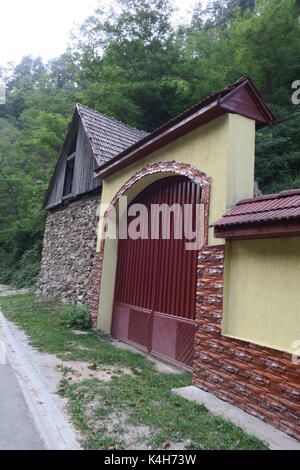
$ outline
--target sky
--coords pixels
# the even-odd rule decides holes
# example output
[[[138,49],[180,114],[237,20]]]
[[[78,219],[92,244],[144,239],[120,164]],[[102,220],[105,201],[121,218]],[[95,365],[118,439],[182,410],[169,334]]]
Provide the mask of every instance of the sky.
[[[4,66],[9,62],[13,62],[18,63],[24,55],[31,55],[34,57],[41,56],[45,61],[58,56],[65,51],[68,43],[69,33],[74,23],[81,24],[87,16],[91,15],[96,5],[107,4],[110,0],[1,0],[0,7],[0,65]],[[187,17],[193,6],[197,0],[174,0],[179,10],[177,14],[180,17]]]

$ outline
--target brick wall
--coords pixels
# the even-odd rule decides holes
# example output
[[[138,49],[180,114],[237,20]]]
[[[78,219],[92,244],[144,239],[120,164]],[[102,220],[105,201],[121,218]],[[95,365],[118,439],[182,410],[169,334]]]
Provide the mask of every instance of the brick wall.
[[[230,402],[297,438],[300,439],[300,366],[292,363],[292,358],[290,354],[259,346],[248,342],[222,337],[221,329],[223,290],[224,247],[207,247],[199,253],[198,262],[198,284],[196,304],[196,319],[198,327],[195,339],[194,376],[194,384],[226,401]]]

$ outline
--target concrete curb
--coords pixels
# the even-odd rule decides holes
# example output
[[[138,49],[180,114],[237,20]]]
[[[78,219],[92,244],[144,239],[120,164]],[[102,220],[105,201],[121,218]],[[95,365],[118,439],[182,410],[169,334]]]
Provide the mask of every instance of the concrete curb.
[[[9,326],[1,311],[0,312],[0,330],[2,332],[6,347],[6,352],[10,363],[14,370],[25,399],[32,415],[35,425],[44,443],[47,450],[80,450],[81,448],[69,424],[57,407],[38,376],[29,362],[22,352],[17,342],[10,331]]]
[[[172,393],[180,396],[191,401],[194,401],[204,406],[215,415],[216,415],[230,421],[242,429],[249,434],[254,436],[267,444],[270,450],[300,450],[300,442],[279,430],[257,418],[249,414],[237,407],[229,403],[218,398],[212,394],[201,389],[195,386],[189,386],[184,388],[174,389],[173,388]]]

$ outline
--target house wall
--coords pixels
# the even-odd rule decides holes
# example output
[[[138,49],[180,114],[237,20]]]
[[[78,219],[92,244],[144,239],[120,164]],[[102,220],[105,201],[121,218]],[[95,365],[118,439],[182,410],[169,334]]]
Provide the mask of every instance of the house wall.
[[[226,242],[226,250],[224,280],[224,305],[223,310],[222,333],[235,338],[247,340],[265,346],[292,353],[294,352],[293,343],[298,340],[300,350],[300,292],[299,288],[300,272],[300,237],[295,238],[281,238],[257,240],[249,240]]]
[[[137,172],[146,165],[157,162],[172,161],[187,163],[199,169],[212,179],[212,189],[210,205],[210,217],[211,223],[219,218],[240,199],[253,197],[254,183],[255,130],[255,121],[238,115],[227,114],[201,127],[144,158],[105,179],[103,183],[102,202],[106,204],[110,204],[114,196],[125,183]],[[215,239],[212,227],[209,231],[209,244],[224,244],[223,240]],[[135,195],[144,188],[141,182]],[[96,249],[100,250],[100,239]]]
[[[247,412],[268,422],[300,440],[300,376],[299,372],[300,364],[291,354],[237,339],[224,336],[221,328],[223,304],[224,246],[206,247],[199,255],[198,266],[199,277],[196,304],[196,313],[197,331],[195,339],[195,346],[193,376],[194,384],[226,401],[233,403]],[[280,297],[280,292],[273,298],[269,300],[269,305],[276,309],[276,303]],[[254,307],[250,313],[251,317],[256,314]],[[263,286],[257,290],[257,296],[263,290]],[[276,289],[281,291],[282,283]],[[285,274],[281,270],[282,281]],[[261,323],[256,328],[264,328]],[[268,269],[267,276],[272,275]],[[258,314],[264,315],[261,310]],[[292,294],[290,287],[288,292]],[[282,331],[284,335],[284,324]]]
[[[211,191],[209,215],[209,224],[220,217],[241,198],[253,197],[254,167],[255,123],[251,120],[238,115],[227,114],[203,126],[154,153],[125,168],[103,181],[102,203],[109,205],[120,189],[125,186],[132,177],[148,165],[161,162],[174,162],[174,167],[178,161],[183,165],[188,164],[198,169],[211,178]],[[108,269],[103,269],[100,290],[99,312],[97,327],[103,331],[110,332],[113,303],[116,261],[116,255],[112,257],[111,249],[117,250],[117,243],[113,248],[111,244],[106,243],[104,247],[103,260],[103,266],[110,264]],[[154,180],[166,175],[157,173],[138,180],[135,185],[128,187],[129,203],[131,199]],[[213,231],[209,228],[208,245],[224,244],[224,240],[214,239]],[[97,252],[101,252],[101,223],[98,236]]]
[[[97,216],[97,211],[100,201],[100,194],[91,198],[87,198],[79,200],[59,210],[49,212],[46,223],[43,246],[41,273],[37,284],[38,294],[55,297],[67,302],[78,304],[89,304],[91,295],[91,283],[96,247],[98,217]]]

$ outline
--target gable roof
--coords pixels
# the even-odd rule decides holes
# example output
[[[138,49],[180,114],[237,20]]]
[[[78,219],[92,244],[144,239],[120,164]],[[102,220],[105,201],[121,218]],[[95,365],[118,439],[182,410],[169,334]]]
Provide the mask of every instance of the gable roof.
[[[133,162],[155,151],[202,125],[229,112],[237,114],[253,119],[258,123],[262,125],[266,125],[275,122],[276,118],[267,105],[250,77],[244,76],[234,83],[222,90],[214,93],[206,98],[202,101],[166,123],[148,135],[96,169],[96,176],[104,178],[121,169]]]
[[[66,155],[66,152],[71,140],[76,138],[76,129],[78,129],[78,120],[80,119],[91,149],[94,158],[97,166],[101,165],[131,146],[136,142],[147,135],[147,133],[131,127],[125,124],[87,107],[77,103],[57,160],[55,168],[44,196],[43,207],[47,207],[47,202],[56,178],[60,163]]]
[[[287,225],[296,224],[300,225],[300,189],[284,191],[277,194],[272,194],[259,197],[252,199],[246,199],[241,201],[231,210],[220,219],[213,224],[216,238],[232,238],[236,236],[246,235],[248,233],[256,234],[269,231],[261,229],[268,227],[272,229],[281,227],[280,234],[291,230]]]
[[[96,111],[77,103],[76,108],[80,117],[91,146],[94,155],[98,165],[100,165],[108,161],[147,135],[146,132],[136,129]]]

